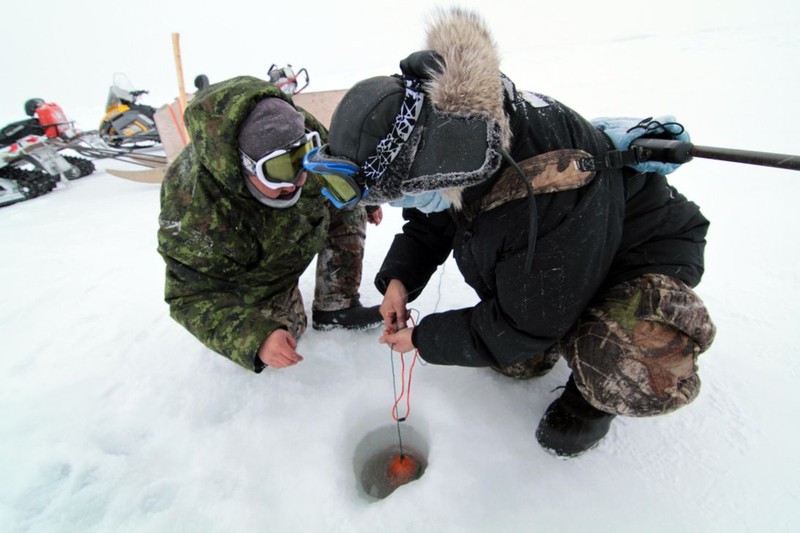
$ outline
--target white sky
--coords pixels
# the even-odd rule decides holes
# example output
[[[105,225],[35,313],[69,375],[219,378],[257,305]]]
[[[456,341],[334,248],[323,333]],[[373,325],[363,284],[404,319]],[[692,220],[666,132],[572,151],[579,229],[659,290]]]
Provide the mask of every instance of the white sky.
[[[102,0],[41,0],[33,6],[17,3],[5,5],[0,23],[0,48],[4,55],[0,91],[0,124],[24,118],[23,105],[28,98],[39,97],[59,103],[81,129],[96,129],[103,112],[107,90],[114,72],[125,72],[138,87],[150,90],[149,103],[158,106],[178,95],[178,85],[170,34],[180,32],[184,82],[189,89],[196,74],[205,73],[214,81],[242,74],[264,76],[272,62],[308,68],[313,83],[308,90],[339,89],[374,74],[396,72],[398,59],[414,47],[422,47],[426,17],[437,7],[456,5],[478,8],[494,32],[503,56],[503,67],[525,85],[536,85],[544,92],[563,94],[563,69],[587,68],[614,72],[633,81],[664,75],[664,68],[674,67],[677,78],[663,83],[687,83],[678,66],[666,64],[657,56],[642,65],[627,61],[625,49],[643,39],[663,39],[680,48],[690,32],[705,32],[757,23],[795,27],[800,23],[800,7],[793,0],[748,1],[677,0],[667,3],[629,0],[602,2],[567,0],[558,2],[494,0],[489,9],[479,0],[456,2],[354,0],[289,2],[183,0],[173,1],[138,0],[118,10]],[[570,46],[598,46],[619,42],[612,57],[576,63]],[[565,54],[557,64],[549,59],[552,54]],[[702,66],[712,72],[721,66],[712,64]],[[798,68],[797,63],[779,68]]]

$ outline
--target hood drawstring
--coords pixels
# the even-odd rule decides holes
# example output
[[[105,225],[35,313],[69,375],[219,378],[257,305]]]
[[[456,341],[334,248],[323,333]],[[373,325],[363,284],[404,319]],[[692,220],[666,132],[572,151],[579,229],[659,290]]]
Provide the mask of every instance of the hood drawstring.
[[[537,208],[533,189],[528,179],[523,171],[510,155],[501,147],[497,149],[501,155],[514,169],[526,188],[529,202],[529,230],[527,250],[524,271],[528,275],[531,271],[532,267],[533,255],[535,248],[537,232]]]

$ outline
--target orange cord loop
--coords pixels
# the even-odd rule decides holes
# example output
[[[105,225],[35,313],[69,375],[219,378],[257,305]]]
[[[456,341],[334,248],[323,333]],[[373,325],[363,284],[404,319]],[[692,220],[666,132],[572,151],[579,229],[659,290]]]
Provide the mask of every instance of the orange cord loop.
[[[394,360],[391,358],[394,351],[390,344],[390,357],[392,365],[393,383],[395,387],[395,401],[392,408],[392,417],[397,423],[405,421],[409,417],[411,409],[410,408],[411,384],[414,367],[419,357],[419,351],[415,349],[413,358],[409,367],[408,375],[406,380],[404,353],[399,353],[401,365],[400,375],[401,379],[401,388],[399,396],[396,393],[396,377],[394,371]],[[398,414],[398,406],[405,396],[406,404],[405,416],[400,417]],[[413,327],[417,327],[413,318],[409,317]]]

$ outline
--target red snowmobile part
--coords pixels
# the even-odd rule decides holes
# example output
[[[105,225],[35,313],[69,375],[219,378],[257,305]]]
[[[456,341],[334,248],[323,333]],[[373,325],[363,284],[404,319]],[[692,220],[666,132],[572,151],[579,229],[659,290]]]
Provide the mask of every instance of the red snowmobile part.
[[[42,103],[36,108],[35,112],[40,123],[44,130],[45,136],[49,138],[57,138],[69,132],[70,128],[70,123],[62,109],[57,103]]]

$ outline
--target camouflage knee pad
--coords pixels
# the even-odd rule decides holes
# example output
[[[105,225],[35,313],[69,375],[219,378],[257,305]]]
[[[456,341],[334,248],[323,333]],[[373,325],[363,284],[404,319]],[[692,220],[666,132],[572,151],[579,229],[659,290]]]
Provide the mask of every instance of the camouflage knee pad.
[[[531,358],[506,367],[491,367],[496,371],[506,376],[516,379],[524,380],[545,375],[552,369],[559,359],[560,355],[556,347],[553,347]]]
[[[559,349],[573,371],[575,382],[584,397],[595,407],[604,411],[625,416],[650,416],[671,412],[691,402],[699,394],[700,384],[696,366],[698,355],[707,350],[713,341],[715,328],[701,299],[691,288],[679,280],[661,274],[649,274],[616,286],[602,294],[597,304],[588,308],[568,336],[559,343]]]

